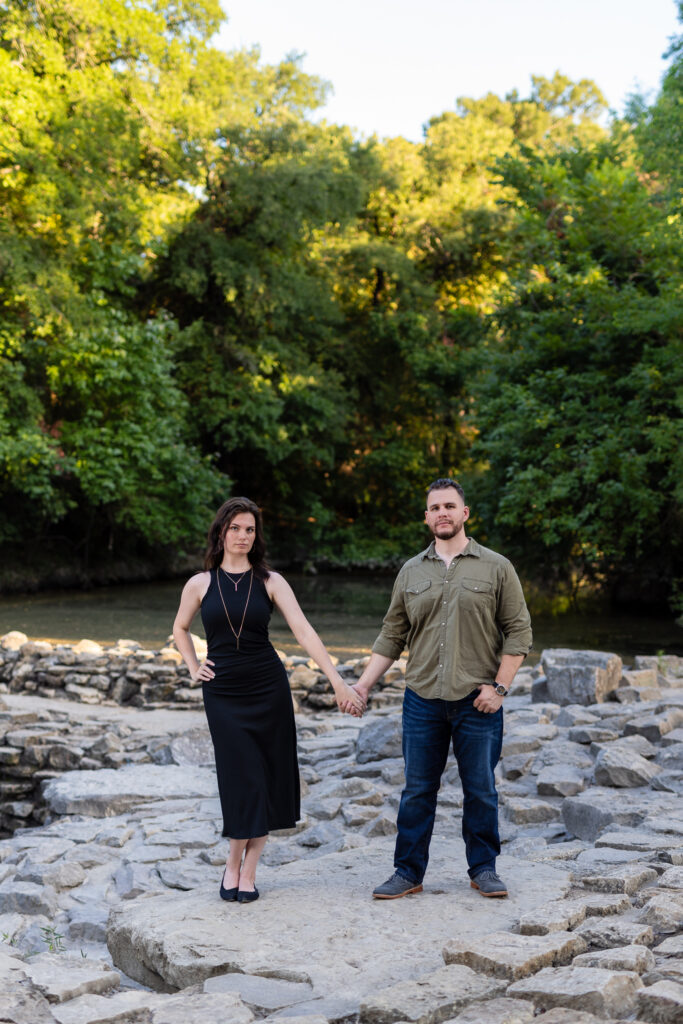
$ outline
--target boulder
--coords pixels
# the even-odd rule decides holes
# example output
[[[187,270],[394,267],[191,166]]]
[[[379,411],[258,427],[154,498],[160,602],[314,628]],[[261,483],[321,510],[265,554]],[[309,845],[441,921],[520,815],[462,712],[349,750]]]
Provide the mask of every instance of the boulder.
[[[362,727],[358,735],[356,750],[356,761],[361,764],[373,761],[399,757],[402,752],[402,725],[400,716],[391,714],[377,718]]]
[[[621,658],[612,653],[591,651],[577,651],[569,649],[546,649],[542,654],[541,661],[550,700],[561,705],[575,704],[590,705],[603,702],[612,691],[616,690],[621,679],[623,668]]]
[[[595,780],[598,785],[625,788],[632,788],[648,785],[660,771],[659,767],[636,754],[622,749],[611,749],[607,747],[599,753],[595,766]]]

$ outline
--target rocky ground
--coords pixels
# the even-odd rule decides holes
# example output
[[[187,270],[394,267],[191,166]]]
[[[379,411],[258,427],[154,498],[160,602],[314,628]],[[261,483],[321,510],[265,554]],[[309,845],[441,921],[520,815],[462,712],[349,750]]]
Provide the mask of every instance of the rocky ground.
[[[424,893],[396,901],[372,901],[371,889],[391,873],[396,811],[403,779],[398,706],[375,706],[361,721],[324,711],[297,715],[304,812],[297,830],[270,838],[257,881],[262,898],[251,905],[221,903],[217,893],[227,844],[221,837],[211,749],[202,711],[91,705],[15,692],[2,694],[0,756],[20,767],[29,750],[75,749],[92,762],[80,769],[42,762],[42,827],[19,828],[0,845],[0,1021],[15,1024],[122,1022],[133,1024],[189,1024],[207,1019],[238,1024],[284,1016],[298,1023],[524,1024],[538,1016],[545,1024],[683,1020],[683,670],[675,659],[625,671],[614,657],[545,652],[540,669],[520,674],[516,694],[506,699],[506,733],[499,773],[503,850],[498,869],[511,888],[507,900],[485,900],[469,886],[460,831],[462,797],[456,768],[451,763],[444,777]]]

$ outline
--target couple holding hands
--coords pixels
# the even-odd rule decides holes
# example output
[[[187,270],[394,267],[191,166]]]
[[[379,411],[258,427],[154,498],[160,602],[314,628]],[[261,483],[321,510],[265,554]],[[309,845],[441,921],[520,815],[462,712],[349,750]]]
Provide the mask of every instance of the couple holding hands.
[[[465,536],[464,525],[470,513],[458,482],[442,477],[428,488],[425,520],[434,538],[427,549],[408,561],[399,572],[383,627],[361,678],[351,687],[342,679],[284,577],[268,568],[259,506],[244,497],[229,498],[219,509],[209,531],[204,571],[193,576],[184,587],[172,633],[194,680],[201,680],[205,710],[214,747],[223,827],[230,846],[220,886],[221,899],[246,903],[257,900],[256,869],[269,832],[293,827],[300,815],[300,789],[293,707],[287,674],[267,635],[273,604],[279,608],[298,643],[319,666],[333,688],[339,709],[356,716],[363,715],[370,689],[406,647],[410,647],[403,712],[403,748],[407,777],[399,810],[394,874],[372,893],[376,899],[391,899],[422,891],[440,781],[452,741],[464,791],[463,830],[471,885],[487,896],[505,896],[508,891],[494,870],[499,846],[494,768],[500,756],[503,724],[502,703],[515,673],[532,646],[529,618],[519,580],[508,560]],[[189,628],[200,610],[207,642],[207,659],[198,661]]]

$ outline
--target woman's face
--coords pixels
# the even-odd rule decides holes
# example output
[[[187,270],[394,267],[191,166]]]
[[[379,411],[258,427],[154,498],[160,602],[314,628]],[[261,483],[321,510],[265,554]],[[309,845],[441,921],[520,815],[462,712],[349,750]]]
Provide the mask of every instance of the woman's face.
[[[244,512],[235,515],[226,528],[223,541],[225,553],[238,556],[247,554],[251,549],[255,541],[256,529],[255,518],[252,513]]]

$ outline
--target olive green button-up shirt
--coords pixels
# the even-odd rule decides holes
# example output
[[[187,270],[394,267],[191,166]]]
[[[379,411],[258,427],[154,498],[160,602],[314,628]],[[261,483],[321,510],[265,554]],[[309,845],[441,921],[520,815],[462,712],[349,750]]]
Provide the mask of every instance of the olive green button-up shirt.
[[[406,685],[426,699],[458,700],[480,685],[494,679],[503,654],[527,656],[532,644],[530,619],[519,579],[512,565],[505,557],[469,539],[467,546],[448,566],[436,553],[434,544],[404,564],[395,581],[390,606],[372,651],[396,660],[407,645],[409,652],[406,677]]]

